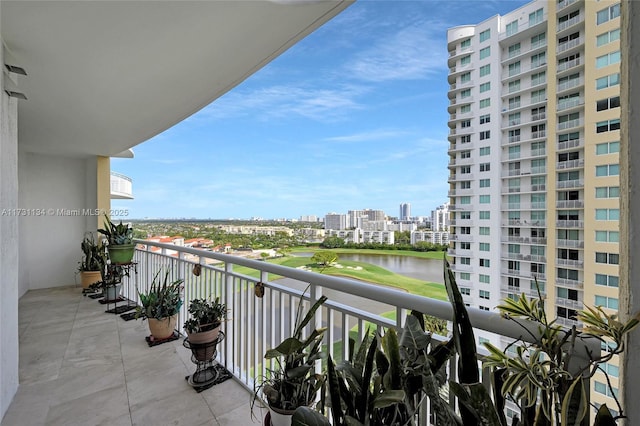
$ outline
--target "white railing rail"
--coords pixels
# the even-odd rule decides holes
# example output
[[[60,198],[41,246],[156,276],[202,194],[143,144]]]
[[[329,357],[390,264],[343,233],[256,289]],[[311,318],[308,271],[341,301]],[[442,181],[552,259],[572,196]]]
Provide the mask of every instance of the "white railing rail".
[[[197,298],[220,297],[230,310],[230,318],[224,325],[226,337],[218,351],[218,361],[251,391],[256,380],[266,373],[267,363],[263,362],[263,354],[292,333],[296,309],[301,298],[306,309],[324,294],[328,299],[316,315],[316,326],[323,325],[327,327],[325,338],[328,351],[336,361],[347,358],[349,336],[361,341],[368,327],[372,329],[402,326],[408,312],[415,310],[443,319],[451,320],[453,314],[450,302],[423,297],[387,287],[368,284],[350,279],[325,275],[257,260],[169,244],[135,240],[138,245],[134,260],[137,264],[136,289],[134,285],[125,286],[124,296],[135,302],[139,302],[137,290],[146,291],[158,270],[170,269],[170,279],[184,279],[184,304],[179,314],[178,325],[180,329],[187,318],[189,301]],[[468,307],[468,313],[474,327],[511,338],[529,341],[538,333],[537,325],[522,321],[506,321],[497,313]],[[419,425],[429,424],[428,403],[420,419]],[[264,285],[264,296],[258,299],[255,292],[257,283]],[[455,380],[455,356],[450,362],[451,379]],[[591,352],[599,351],[600,346],[592,342],[586,345]],[[245,274],[235,271],[235,267],[248,268],[252,271]],[[395,311],[394,319],[383,317],[381,313]],[[199,276],[194,275],[193,268],[199,264],[201,269]],[[446,339],[440,336],[433,336],[436,344]]]

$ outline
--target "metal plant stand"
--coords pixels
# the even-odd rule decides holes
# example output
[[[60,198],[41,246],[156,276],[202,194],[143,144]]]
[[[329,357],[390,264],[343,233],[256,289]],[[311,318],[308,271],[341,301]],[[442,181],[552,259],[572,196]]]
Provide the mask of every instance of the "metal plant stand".
[[[222,380],[227,379],[221,377],[221,372],[226,370],[215,361],[217,354],[217,345],[224,340],[225,336],[224,332],[220,331],[217,339],[211,342],[199,344],[191,343],[188,339],[188,337],[184,339],[183,344],[185,348],[190,349],[192,353],[191,360],[196,366],[196,371],[191,375],[185,377],[189,384],[199,392],[209,388]]]
[[[131,286],[131,272],[133,271],[134,275],[135,285],[137,285],[138,275],[137,266],[137,262],[129,262],[131,263],[117,264],[108,264],[104,275],[103,280],[111,285],[119,285],[123,286],[122,278],[126,276],[127,278],[127,285]],[[120,314],[135,309],[137,305],[132,301],[119,295],[113,300],[106,300],[106,296],[101,303],[107,304],[107,313]],[[122,305],[118,306],[118,302],[126,302]],[[110,308],[110,304],[114,304],[114,308]]]

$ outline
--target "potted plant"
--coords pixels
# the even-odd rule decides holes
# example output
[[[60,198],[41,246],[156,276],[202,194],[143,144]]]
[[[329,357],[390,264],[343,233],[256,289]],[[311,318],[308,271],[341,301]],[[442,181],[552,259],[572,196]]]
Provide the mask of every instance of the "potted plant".
[[[326,328],[314,329],[305,339],[302,332],[314,316],[315,312],[326,300],[326,296],[322,296],[310,309],[305,316],[301,319],[302,302],[298,307],[293,335],[285,339],[275,348],[267,350],[264,356],[265,360],[273,360],[272,368],[267,368],[267,375],[259,379],[254,390],[254,397],[252,403],[252,410],[256,401],[263,397],[266,401],[268,406],[271,426],[291,426],[291,418],[296,408],[311,405],[314,401],[318,392],[323,386],[324,376],[315,372],[315,363],[322,358],[321,345]]]
[[[149,327],[151,334],[153,340],[159,340],[166,339],[172,336],[176,327],[178,312],[183,303],[182,296],[183,279],[169,280],[170,271],[167,270],[162,281],[157,280],[161,271],[156,274],[147,293],[138,292],[142,306],[137,308],[136,317],[146,318],[149,322]]]
[[[133,228],[128,224],[123,224],[122,221],[117,225],[112,222],[109,217],[105,215],[104,229],[98,229],[98,232],[102,234],[107,238],[108,242],[107,248],[111,262],[115,264],[122,264],[131,262],[135,249],[135,245],[133,242]]]
[[[105,263],[105,254],[103,246],[95,242],[93,235],[89,233],[89,236],[85,236],[81,244],[83,255],[78,269],[80,273],[82,286],[85,290],[92,284],[102,281],[101,271],[104,269]]]
[[[184,328],[188,336],[188,340],[194,356],[199,361],[206,361],[212,358],[215,351],[215,345],[211,344],[217,341],[219,334],[221,323],[226,320],[228,310],[225,303],[224,305],[217,296],[214,300],[202,299],[195,299],[190,302],[188,311],[192,318],[185,321]]]

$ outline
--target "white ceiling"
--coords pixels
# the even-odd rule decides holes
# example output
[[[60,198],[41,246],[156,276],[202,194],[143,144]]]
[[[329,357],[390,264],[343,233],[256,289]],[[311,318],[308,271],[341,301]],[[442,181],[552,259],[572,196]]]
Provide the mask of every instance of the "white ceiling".
[[[29,98],[19,101],[19,145],[26,151],[68,156],[115,155],[151,138],[201,109],[234,87],[304,37],[346,8],[352,1],[111,1],[1,1],[0,8],[2,38],[13,64],[24,68],[29,75],[18,77],[18,90]]]

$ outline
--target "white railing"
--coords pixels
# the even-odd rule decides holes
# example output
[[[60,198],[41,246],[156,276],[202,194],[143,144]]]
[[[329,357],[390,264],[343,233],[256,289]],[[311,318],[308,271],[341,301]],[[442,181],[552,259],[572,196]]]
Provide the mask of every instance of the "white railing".
[[[132,186],[132,181],[129,177],[119,173],[111,171],[110,174],[110,190],[111,198],[118,199],[133,199]]]
[[[290,335],[295,319],[295,312],[300,299],[306,308],[323,295],[329,298],[315,316],[315,327],[326,326],[325,343],[327,352],[337,361],[344,360],[348,355],[348,338],[361,339],[370,326],[372,330],[392,327],[401,328],[408,311],[415,310],[448,320],[452,320],[452,309],[449,302],[415,295],[388,287],[369,284],[349,279],[325,275],[246,258],[168,244],[136,240],[138,247],[135,254],[136,276],[125,288],[123,295],[135,302],[139,302],[136,290],[146,291],[157,271],[169,270],[171,279],[184,279],[184,304],[179,312],[178,325],[179,329],[187,318],[189,301],[196,298],[219,297],[230,310],[230,319],[223,325],[226,337],[218,349],[217,360],[252,392],[256,379],[265,374],[268,366],[263,360],[263,353]],[[530,341],[532,336],[537,334],[537,326],[527,322],[503,321],[498,313],[468,308],[469,317],[476,328],[511,338]],[[425,404],[417,425],[429,425],[429,404]],[[455,381],[457,360],[455,356],[450,360],[450,379]],[[264,289],[263,297],[256,296],[256,286],[259,282]],[[432,336],[435,344],[444,340],[442,336]],[[589,344],[589,350],[598,351],[599,345]],[[387,312],[395,313],[391,319],[381,316]],[[193,268],[197,266],[202,269],[196,277]]]

